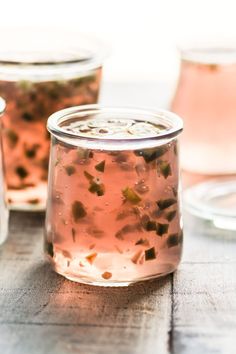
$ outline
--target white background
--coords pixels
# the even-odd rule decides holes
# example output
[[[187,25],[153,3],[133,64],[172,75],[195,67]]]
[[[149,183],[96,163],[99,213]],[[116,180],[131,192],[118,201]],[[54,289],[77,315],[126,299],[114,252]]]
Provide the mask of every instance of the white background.
[[[88,32],[97,35],[112,45],[112,52],[110,57],[106,62],[104,77],[104,81],[123,81],[133,82],[150,81],[154,82],[175,81],[178,70],[178,58],[176,46],[187,40],[193,41],[209,39],[215,41],[236,38],[236,0],[126,0],[42,0],[38,1],[32,0],[0,0],[1,25],[30,25],[72,27],[84,32]],[[4,32],[0,28],[0,43]]]

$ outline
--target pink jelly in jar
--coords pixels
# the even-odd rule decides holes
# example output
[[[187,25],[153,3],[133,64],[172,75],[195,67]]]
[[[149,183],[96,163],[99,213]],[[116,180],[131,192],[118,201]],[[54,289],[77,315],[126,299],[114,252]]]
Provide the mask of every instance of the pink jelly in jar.
[[[139,281],[157,277],[173,272],[180,262],[182,249],[182,225],[179,198],[178,135],[182,129],[182,120],[172,113],[161,111],[150,111],[145,109],[109,108],[91,105],[62,110],[52,115],[48,121],[48,129],[51,134],[51,146],[48,199],[46,215],[45,252],[55,271],[72,280],[96,285],[113,286],[123,286]]]

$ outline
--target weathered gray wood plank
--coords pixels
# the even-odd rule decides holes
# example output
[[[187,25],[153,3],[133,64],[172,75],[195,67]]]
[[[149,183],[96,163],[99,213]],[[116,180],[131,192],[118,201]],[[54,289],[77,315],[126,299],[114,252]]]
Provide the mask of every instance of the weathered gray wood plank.
[[[203,225],[198,221],[191,217],[191,219],[188,215],[185,217],[185,238],[184,247],[183,262],[196,263],[236,263],[236,233],[221,231],[216,229],[211,231],[207,232]],[[188,220],[186,220],[187,216]]]
[[[226,238],[218,230],[218,235],[213,236],[201,235],[196,224],[192,223],[192,229],[189,225],[185,235],[185,252],[183,262],[178,271],[174,274],[173,295],[173,354],[200,354],[204,353],[215,354],[231,354],[235,353],[236,341],[236,239]]]
[[[143,332],[141,336],[139,332],[135,329],[124,332],[123,328],[92,327],[64,326],[56,326],[22,325],[0,325],[1,334],[0,343],[1,348],[5,348],[4,354],[24,354],[29,353],[38,354],[45,353],[49,354],[56,353],[78,353],[82,354],[113,353],[123,354],[130,353],[145,353],[147,348],[143,344],[143,338],[147,333]],[[151,353],[155,352],[154,346],[149,352]],[[141,348],[137,352],[137,345]],[[160,349],[160,353],[166,352]],[[134,342],[138,343],[133,347]]]
[[[71,282],[53,272],[48,264],[44,262],[42,253],[43,215],[12,213],[11,218],[10,238],[0,251],[0,334],[0,352],[7,353],[68,353],[122,353],[126,354],[140,353],[145,354],[153,353],[153,350],[165,354],[169,352],[169,335],[171,320],[171,290],[172,276],[146,283],[142,283],[128,288],[105,288],[88,286]]]

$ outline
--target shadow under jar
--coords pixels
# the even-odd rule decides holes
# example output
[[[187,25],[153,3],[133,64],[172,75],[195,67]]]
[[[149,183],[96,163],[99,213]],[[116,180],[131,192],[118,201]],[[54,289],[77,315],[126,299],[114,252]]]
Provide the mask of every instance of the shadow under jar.
[[[16,31],[13,37],[11,41],[11,47],[8,49],[8,42],[1,46],[0,55],[0,94],[7,102],[6,114],[3,119],[3,140],[5,156],[6,176],[8,191],[8,201],[11,209],[40,210],[45,208],[49,150],[50,139],[46,127],[46,120],[52,113],[64,108],[77,105],[97,103],[101,77],[102,63],[104,56],[104,46],[99,42],[87,36],[70,34],[65,38],[57,32],[55,38],[48,33],[46,42],[39,42],[35,37],[33,42],[23,33],[20,38],[26,38],[25,42],[18,49]],[[60,37],[60,43],[57,42]]]
[[[123,286],[164,275],[174,271],[180,261],[182,249],[182,225],[178,195],[179,189],[178,148],[177,136],[182,129],[182,120],[173,114],[163,111],[151,111],[143,109],[101,107],[97,105],[89,105],[59,111],[51,116],[48,121],[48,129],[52,136],[49,175],[49,185],[46,217],[45,252],[55,271],[69,279],[84,283],[107,286]]]

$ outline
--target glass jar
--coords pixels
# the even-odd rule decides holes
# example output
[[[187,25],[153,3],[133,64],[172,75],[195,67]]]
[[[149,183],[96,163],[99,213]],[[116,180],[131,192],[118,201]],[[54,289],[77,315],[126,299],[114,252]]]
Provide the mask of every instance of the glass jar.
[[[171,110],[183,117],[185,129],[181,139],[182,148],[181,153],[181,168],[194,174],[205,175],[223,175],[236,173],[236,161],[235,157],[236,145],[235,133],[236,129],[236,48],[210,47],[198,47],[181,50],[181,64],[179,80],[175,95],[171,106]]]
[[[216,227],[225,230],[232,230],[235,236],[236,224],[236,181],[235,177],[236,171],[236,161],[235,157],[236,149],[236,69],[236,48],[231,46],[204,45],[191,48],[186,48],[181,51],[181,66],[178,86],[170,109],[183,117],[185,128],[181,140],[182,147],[181,152],[181,166],[183,170],[184,187],[188,187],[184,194],[184,205],[186,210],[198,218],[198,222],[203,221],[204,231],[212,233]]]
[[[144,109],[120,108],[112,108],[95,105],[88,105],[59,111],[51,116],[48,121],[48,129],[51,134],[51,150],[49,170],[49,184],[46,214],[45,252],[55,271],[69,279],[84,283],[107,286],[124,286],[139,281],[158,277],[174,271],[180,261],[182,249],[182,225],[179,201],[178,136],[182,129],[182,121],[175,114],[164,111],[152,111]]]
[[[6,203],[5,192],[5,187],[4,170],[3,166],[2,145],[2,134],[1,119],[0,121],[0,167],[1,165],[0,172],[0,244],[1,244],[6,240],[8,232],[8,224],[9,214]],[[5,102],[0,96],[0,115],[1,117],[5,110]]]
[[[7,101],[7,108],[3,120],[4,127],[3,132],[3,142],[5,154],[6,176],[8,191],[8,201],[11,209],[40,210],[45,208],[47,178],[48,171],[49,137],[46,128],[46,121],[49,115],[58,110],[75,105],[97,103],[101,78],[102,65],[105,53],[104,45],[99,41],[84,35],[64,32],[46,33],[46,40],[43,40],[43,33],[33,32],[33,37],[30,32],[20,31],[6,32],[5,42],[1,43],[0,56],[0,95]]]

